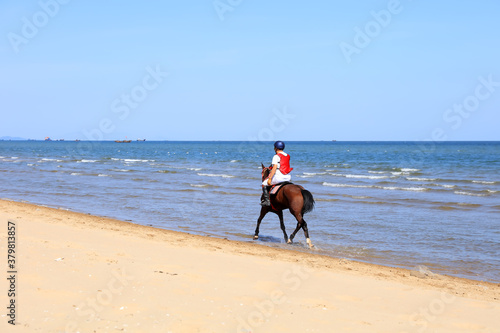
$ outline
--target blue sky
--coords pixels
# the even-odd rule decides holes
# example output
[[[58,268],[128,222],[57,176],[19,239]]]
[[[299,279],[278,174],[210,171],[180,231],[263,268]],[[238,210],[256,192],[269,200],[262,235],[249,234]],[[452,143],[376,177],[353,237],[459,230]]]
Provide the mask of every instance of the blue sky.
[[[243,0],[197,1],[95,1],[59,0],[21,1],[5,0],[0,3],[0,105],[1,109],[0,136],[18,136],[27,138],[104,139],[143,138],[157,140],[500,140],[500,46],[498,32],[500,28],[500,2],[496,1],[354,1],[326,1],[304,2]]]

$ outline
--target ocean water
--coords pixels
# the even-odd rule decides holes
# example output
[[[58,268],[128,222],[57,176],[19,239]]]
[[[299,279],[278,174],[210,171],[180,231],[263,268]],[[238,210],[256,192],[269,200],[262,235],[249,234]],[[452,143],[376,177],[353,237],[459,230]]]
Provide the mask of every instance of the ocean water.
[[[425,264],[432,272],[495,282],[500,282],[500,142],[287,142],[287,152],[291,155],[292,181],[303,186],[312,193],[316,201],[316,209],[305,216],[315,250],[307,249],[302,230],[297,235],[293,245],[284,244],[278,218],[269,213],[261,224],[259,242],[267,245],[385,265],[411,268]],[[273,154],[272,143],[248,142],[74,142],[0,141],[0,197],[120,219],[167,229],[251,242],[260,208],[261,162],[269,166]],[[284,212],[288,235],[293,231],[296,222],[291,214]]]

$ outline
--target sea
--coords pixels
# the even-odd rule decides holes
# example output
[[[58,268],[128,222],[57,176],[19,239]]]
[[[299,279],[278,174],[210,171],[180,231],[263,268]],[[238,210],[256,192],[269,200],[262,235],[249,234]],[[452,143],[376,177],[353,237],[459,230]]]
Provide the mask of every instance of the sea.
[[[0,198],[8,199],[129,221],[138,224],[208,236],[264,244],[270,246],[395,267],[418,269],[423,266],[433,272],[483,281],[500,282],[500,142],[288,142],[285,151],[291,155],[292,181],[312,192],[316,202],[315,210],[305,216],[315,249],[308,249],[303,232],[299,231],[292,245],[285,244],[277,216],[269,213],[262,222],[259,241],[252,240],[260,210],[261,182],[261,162],[268,167],[274,154],[272,142],[218,142],[134,141],[130,143],[75,141],[0,141]],[[288,234],[297,226],[294,217],[286,211],[284,215]]]

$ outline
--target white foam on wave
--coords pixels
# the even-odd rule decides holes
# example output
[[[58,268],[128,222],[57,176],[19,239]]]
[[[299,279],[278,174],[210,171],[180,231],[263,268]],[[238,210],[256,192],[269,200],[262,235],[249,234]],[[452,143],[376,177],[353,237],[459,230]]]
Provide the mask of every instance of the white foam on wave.
[[[395,176],[404,175],[410,175],[410,172],[399,171],[397,172],[391,172],[391,174]]]
[[[384,174],[387,172],[383,171],[368,171],[368,173],[377,174]]]
[[[239,160],[231,160],[230,163],[234,163],[239,162]]]
[[[331,173],[329,174],[337,177],[341,177],[359,179],[386,179],[390,177],[386,176],[377,176],[363,175],[345,174]]]
[[[497,183],[493,181],[479,181],[475,180],[471,182],[474,182],[472,183],[484,184],[491,185]]]
[[[109,175],[105,174],[98,174],[99,177],[111,177]]]
[[[416,187],[411,187],[407,188],[403,187],[378,187],[376,188],[381,188],[385,190],[396,190],[413,191],[425,191],[429,190],[428,188]]]
[[[200,188],[207,187],[210,185],[206,184],[190,184],[190,186]]]
[[[235,176],[224,174],[211,174],[201,173],[196,173],[200,176],[213,177],[232,178],[236,177]]]
[[[434,181],[438,179],[436,178],[428,178],[412,177],[408,177],[405,179],[412,181]]]
[[[153,162],[156,160],[151,160],[135,159],[123,159],[123,161],[128,163],[141,162]]]
[[[58,161],[56,159],[48,158],[42,158],[41,161]]]
[[[394,190],[413,191],[425,191],[429,190],[428,188],[418,187],[388,187],[363,185],[341,184],[323,182],[323,184],[321,185],[333,187],[354,188],[370,188],[386,190]]]
[[[485,194],[474,193],[463,191],[455,191],[454,193],[458,195],[465,195],[470,196],[483,197],[488,195]]]
[[[455,188],[456,186],[457,185],[452,185],[438,184],[434,184],[432,185],[440,186],[446,188]]]
[[[79,173],[74,172],[76,173],[71,173],[72,176],[78,176],[83,174]]]
[[[356,188],[372,188],[373,186],[360,185],[342,184],[333,183],[323,182],[322,185],[324,186],[335,187],[339,187]]]
[[[83,160],[76,162],[79,163],[93,163],[97,162],[97,160],[93,160],[81,159]]]
[[[390,177],[386,176],[378,176],[360,175],[356,175],[349,174],[345,175],[346,178],[350,178],[365,179],[386,179]]]
[[[404,172],[416,172],[420,171],[420,169],[408,168],[401,168],[401,171]]]
[[[201,168],[187,168],[187,170],[194,171],[200,171],[203,169]]]
[[[303,175],[310,176],[320,175],[324,175],[328,173],[324,172],[314,173],[307,172],[303,172]]]

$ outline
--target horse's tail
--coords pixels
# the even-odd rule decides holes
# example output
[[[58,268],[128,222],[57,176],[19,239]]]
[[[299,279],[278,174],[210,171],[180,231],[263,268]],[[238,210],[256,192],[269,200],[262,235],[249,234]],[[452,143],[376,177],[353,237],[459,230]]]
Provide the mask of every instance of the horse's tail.
[[[302,189],[301,191],[303,198],[304,203],[303,206],[301,214],[303,215],[313,210],[315,203],[314,199],[312,195],[308,190]]]

